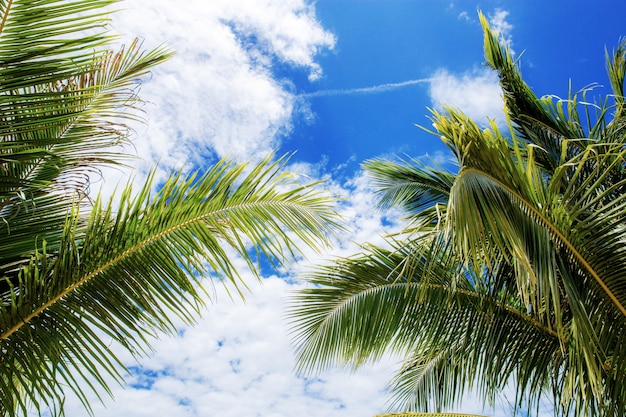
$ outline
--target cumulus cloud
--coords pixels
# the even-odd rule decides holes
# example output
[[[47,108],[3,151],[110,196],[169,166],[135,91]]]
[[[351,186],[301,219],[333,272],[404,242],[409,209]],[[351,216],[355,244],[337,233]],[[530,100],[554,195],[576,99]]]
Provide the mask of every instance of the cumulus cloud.
[[[371,416],[384,410],[385,398],[385,382],[390,374],[390,363],[382,363],[364,368],[358,375],[338,370],[310,377],[298,376],[293,373],[294,360],[283,312],[285,298],[295,287],[278,278],[266,278],[246,303],[238,301],[230,302],[223,290],[217,289],[219,302],[211,306],[209,311],[193,328],[182,328],[179,337],[164,339],[155,344],[155,354],[141,362],[141,368],[136,367],[127,387],[114,390],[115,401],[107,401],[105,406],[95,403],[94,414],[99,417],[145,417],[159,415],[183,417],[236,417],[254,415],[285,417],[296,415],[323,417],[337,414]],[[70,399],[66,405],[68,415],[83,415],[80,406]]]
[[[498,78],[495,72],[486,68],[469,71],[462,74],[455,74],[445,69],[440,69],[430,78],[429,95],[434,108],[441,110],[444,105],[459,109],[479,123],[485,122],[489,119],[495,119],[499,125],[504,126],[505,122],[503,107],[502,91],[498,83]],[[500,36],[502,41],[511,47],[512,43],[511,32],[514,26],[508,22],[509,11],[501,9],[496,9],[493,13],[488,14],[488,18],[491,28]],[[464,11],[461,15],[468,16]]]
[[[454,74],[444,69],[440,69],[432,76],[429,88],[429,95],[434,107],[440,110],[444,105],[459,109],[479,123],[484,122],[488,119],[494,119],[500,124],[504,124],[503,103],[502,94],[496,73],[487,69],[478,70],[459,75]]]
[[[505,120],[503,106],[502,91],[499,87],[497,74],[492,70],[485,68],[481,68],[458,74],[453,73],[446,69],[439,69],[430,79],[429,94],[432,105],[440,111],[444,105],[459,109],[479,123],[484,123],[489,119],[495,119],[500,126],[505,126]],[[489,23],[492,29],[500,35],[502,41],[510,47],[512,43],[511,32],[514,26],[508,22],[509,11],[501,9],[496,9],[493,13],[488,14]],[[468,16],[466,12],[462,12],[458,18],[464,18]]]
[[[305,0],[210,0],[188,0],[183,7],[171,0],[134,0],[121,3],[124,8],[113,15],[112,28],[122,35],[125,42],[135,37],[143,38],[146,49],[164,44],[176,51],[174,58],[154,70],[152,76],[143,85],[141,97],[147,101],[148,126],[137,126],[138,133],[133,150],[141,158],[137,163],[139,182],[143,174],[157,163],[161,169],[156,177],[161,178],[167,173],[184,165],[203,165],[207,159],[226,157],[242,160],[256,159],[279,147],[281,140],[290,132],[295,98],[289,89],[288,81],[277,81],[273,72],[275,63],[301,69],[313,81],[321,76],[321,68],[315,60],[318,53],[333,48],[335,41],[334,35],[322,28],[315,15],[314,7]],[[105,172],[106,186],[110,190],[121,176],[113,172]]]

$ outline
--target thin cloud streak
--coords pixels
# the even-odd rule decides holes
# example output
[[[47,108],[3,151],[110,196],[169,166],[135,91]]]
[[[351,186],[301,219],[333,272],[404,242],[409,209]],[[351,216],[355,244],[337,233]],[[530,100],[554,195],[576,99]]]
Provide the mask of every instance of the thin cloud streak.
[[[301,98],[311,98],[344,95],[369,94],[375,94],[390,91],[408,86],[432,82],[433,78],[424,78],[420,79],[409,80],[397,83],[388,83],[367,87],[346,89],[323,90],[297,95]]]

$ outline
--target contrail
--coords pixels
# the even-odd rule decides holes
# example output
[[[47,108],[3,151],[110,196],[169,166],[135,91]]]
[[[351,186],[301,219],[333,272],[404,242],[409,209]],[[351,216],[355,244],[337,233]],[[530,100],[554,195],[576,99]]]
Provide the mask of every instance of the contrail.
[[[412,85],[426,83],[432,81],[432,78],[425,78],[423,79],[417,79],[405,81],[397,83],[388,83],[367,87],[347,89],[323,90],[308,93],[300,94],[299,97],[306,98],[324,97],[329,96],[364,94],[374,94],[388,91]]]

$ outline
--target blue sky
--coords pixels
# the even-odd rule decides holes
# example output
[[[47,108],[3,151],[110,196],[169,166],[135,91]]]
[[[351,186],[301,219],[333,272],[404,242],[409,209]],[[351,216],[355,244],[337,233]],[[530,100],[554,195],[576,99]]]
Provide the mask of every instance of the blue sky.
[[[134,149],[139,156],[133,176],[139,182],[156,162],[161,176],[180,167],[204,167],[220,156],[252,161],[273,150],[281,153],[297,151],[290,168],[308,178],[326,178],[328,188],[348,199],[340,208],[351,230],[324,255],[308,253],[307,260],[284,272],[295,279],[308,265],[329,256],[349,254],[357,250],[352,242],[379,242],[381,234],[393,228],[398,218],[376,211],[372,191],[359,166],[365,159],[408,155],[445,161],[446,153],[437,138],[414,126],[428,125],[428,108],[451,103],[478,120],[501,117],[501,101],[495,76],[483,67],[482,34],[476,12],[481,9],[509,42],[520,60],[523,76],[537,94],[567,96],[570,80],[574,91],[595,82],[608,86],[604,63],[604,48],[612,49],[626,33],[626,5],[617,0],[556,2],[529,0],[512,1],[366,0],[253,0],[126,0],[112,21],[113,28],[127,39],[140,36],[147,48],[165,43],[177,51],[175,58],[157,69],[141,89],[149,124],[137,127]],[[398,360],[392,357],[353,373],[340,369],[306,377],[293,374],[293,355],[283,314],[286,297],[302,284],[292,284],[279,277],[267,275],[262,286],[252,280],[246,302],[229,299],[222,287],[216,286],[206,312],[195,327],[180,326],[179,336],[154,342],[155,353],[137,363],[131,358],[123,357],[134,372],[128,386],[114,390],[115,399],[93,404],[96,416],[127,417],[170,415],[179,417],[242,416],[284,417],[293,415],[367,417],[385,410],[386,387]],[[498,417],[511,415],[506,397],[487,410],[471,392],[456,412],[481,412]],[[106,195],[131,172],[105,172],[102,187]],[[83,415],[75,399],[67,399],[68,415]]]
[[[301,150],[306,158],[316,159],[322,148],[331,165],[345,163],[348,159],[358,163],[366,159],[389,153],[419,155],[441,149],[438,140],[415,128],[414,124],[429,125],[427,108],[438,104],[430,92],[431,85],[427,82],[386,91],[349,94],[353,89],[416,80],[427,80],[444,70],[458,77],[464,74],[476,74],[482,71],[482,33],[477,21],[478,8],[493,18],[499,11],[510,26],[507,34],[516,53],[523,53],[521,68],[528,81],[538,94],[555,94],[566,97],[570,78],[575,90],[594,82],[608,85],[604,67],[604,47],[612,48],[623,34],[626,6],[617,1],[601,1],[590,7],[583,1],[568,2],[566,6],[557,2],[531,1],[508,2],[504,1],[468,2],[394,0],[390,1],[323,0],[316,2],[316,11],[322,25],[337,35],[337,43],[334,49],[321,55],[318,60],[324,71],[324,77],[313,84],[300,81],[298,91],[343,90],[347,93],[309,98],[311,109],[315,115],[314,123],[300,126],[283,145],[287,148],[294,146]]]

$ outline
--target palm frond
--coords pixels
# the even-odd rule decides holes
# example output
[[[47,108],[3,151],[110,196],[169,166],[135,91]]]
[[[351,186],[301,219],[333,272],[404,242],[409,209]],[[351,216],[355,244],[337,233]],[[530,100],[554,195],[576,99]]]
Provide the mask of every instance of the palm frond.
[[[172,54],[162,48],[143,54],[137,41],[116,53],[109,52],[95,59],[78,75],[66,80],[57,80],[58,86],[50,85],[34,86],[0,96],[0,135],[3,139],[0,148],[0,158],[5,180],[0,183],[0,195],[5,198],[13,197],[17,190],[29,192],[47,187],[84,190],[89,174],[94,172],[100,164],[118,164],[128,157],[111,151],[112,147],[122,144],[128,135],[127,119],[136,117],[141,102],[133,91],[139,78],[151,67],[167,59]],[[82,186],[72,186],[73,182]]]
[[[391,251],[369,246],[361,256],[338,260],[313,272],[308,278],[312,287],[301,291],[293,300],[289,316],[295,323],[293,327],[299,371],[310,372],[344,364],[354,367],[376,360],[385,352],[408,353],[405,364],[392,383],[392,408],[412,411],[447,408],[455,405],[462,395],[464,387],[479,381],[485,399],[495,397],[515,375],[523,379],[519,389],[536,403],[542,396],[542,390],[559,370],[553,365],[563,363],[561,347],[567,337],[556,332],[538,315],[532,315],[510,294],[493,287],[485,287],[468,271],[461,272],[452,262],[455,258],[444,252],[434,251],[432,246],[407,245]]]
[[[236,165],[223,161],[201,176],[175,175],[152,197],[150,181],[135,196],[128,188],[122,197],[118,213],[114,217],[112,205],[105,207],[98,203],[92,212],[86,229],[79,227],[79,212],[70,215],[59,244],[52,253],[43,241],[28,264],[20,267],[16,283],[9,282],[0,314],[0,345],[5,359],[0,363],[0,372],[6,381],[18,376],[20,384],[28,387],[25,397],[49,405],[61,397],[63,384],[73,390],[86,402],[85,390],[107,389],[106,376],[120,381],[120,364],[107,347],[112,339],[137,355],[144,350],[149,339],[160,332],[174,332],[172,313],[189,323],[194,320],[205,299],[203,286],[210,275],[241,285],[240,276],[225,246],[229,246],[247,261],[253,272],[257,273],[250,250],[284,263],[297,254],[302,245],[319,249],[338,225],[329,196],[317,190],[315,184],[301,185],[282,170],[288,159],[282,158],[272,163],[269,158],[245,173],[244,165]],[[17,393],[7,384],[2,389],[2,398],[13,398]]]
[[[385,160],[372,160],[364,163],[364,168],[372,178],[372,185],[377,189],[380,196],[379,201],[379,206],[384,209],[397,206],[402,207],[407,214],[419,214],[425,209],[440,203],[447,203],[450,189],[456,176],[441,169],[434,169],[415,159],[409,160],[401,160],[397,163]]]
[[[607,70],[612,88],[614,93],[614,97],[616,104],[616,110],[614,118],[619,121],[623,116],[624,107],[626,100],[624,83],[626,78],[626,39],[622,39],[617,48],[611,55],[606,51],[606,60]]]
[[[2,271],[16,271],[16,266],[26,262],[31,251],[44,240],[54,253],[58,244],[68,211],[88,190],[90,178],[101,166],[122,164],[128,156],[112,149],[128,140],[128,120],[138,118],[141,101],[135,94],[140,77],[151,68],[171,56],[171,52],[161,47],[144,53],[137,41],[115,53],[105,48],[113,38],[106,33],[107,14],[101,8],[111,5],[113,1],[52,1],[32,2],[15,0],[0,3],[2,25],[0,29],[0,171],[0,202]]]
[[[621,236],[624,203],[622,196],[615,196],[613,187],[621,187],[620,182],[607,189],[602,186],[614,160],[621,161],[621,147],[616,154],[600,156],[603,162],[598,163],[595,152],[583,153],[577,159],[586,162],[578,164],[582,185],[565,194],[549,195],[556,190],[563,190],[562,186],[537,182],[526,186],[520,185],[524,176],[511,177],[515,170],[508,170],[509,177],[501,174],[501,168],[492,163],[482,162],[478,155],[488,155],[488,151],[477,152],[470,158],[472,166],[462,168],[452,192],[448,209],[448,225],[463,226],[463,233],[458,235],[458,250],[475,263],[493,265],[488,256],[495,250],[507,254],[518,269],[517,280],[523,299],[532,305],[535,311],[553,312],[555,325],[563,331],[567,325],[570,333],[569,350],[587,376],[576,388],[586,393],[582,397],[597,398],[610,384],[605,378],[604,364],[611,358],[610,362],[621,363],[624,359],[620,344],[624,337],[623,257],[619,255],[623,250]],[[544,188],[542,194],[524,194],[524,190]],[[578,378],[573,371],[568,377],[572,386]],[[608,335],[606,322],[615,323],[611,328],[612,335]],[[547,196],[545,200],[536,200],[537,195]],[[567,299],[567,309],[563,309],[563,299]],[[604,317],[594,323],[592,317]],[[568,165],[575,166],[574,161],[567,161]],[[593,164],[597,169],[588,169]],[[597,190],[593,195],[588,190]],[[557,177],[553,181],[563,180]]]
[[[0,1],[0,216],[2,220],[0,238],[0,407],[7,416],[25,414],[30,404],[40,411],[47,407],[61,413],[65,389],[74,391],[89,411],[87,392],[108,392],[108,381],[121,381],[123,366],[108,348],[113,341],[137,356],[147,349],[149,340],[163,332],[175,332],[173,316],[192,323],[206,299],[203,284],[227,279],[237,287],[246,284],[235,267],[234,253],[245,260],[255,275],[263,257],[278,266],[298,257],[302,247],[320,248],[339,226],[330,196],[318,190],[318,183],[302,184],[283,170],[288,158],[268,159],[251,168],[222,161],[203,174],[173,174],[155,195],[151,190],[152,178],[136,194],[129,186],[123,191],[119,208],[97,200],[92,209],[85,197],[90,175],[101,166],[124,163],[126,156],[114,147],[127,142],[130,122],[140,118],[141,102],[137,95],[138,80],[151,68],[172,55],[166,47],[144,52],[137,41],[115,52],[108,48],[114,38],[107,32],[108,10],[115,0],[62,0]]]
[[[0,88],[0,93],[9,94],[17,90],[28,89],[38,85],[54,85],[62,80],[72,79],[81,74],[81,68],[87,73],[94,58],[94,52],[111,41],[112,36],[105,31],[109,18],[108,13],[104,9],[116,3],[116,0],[95,0],[91,1],[79,0],[46,0],[37,2],[21,0],[5,0],[0,3],[0,78],[4,80]]]

